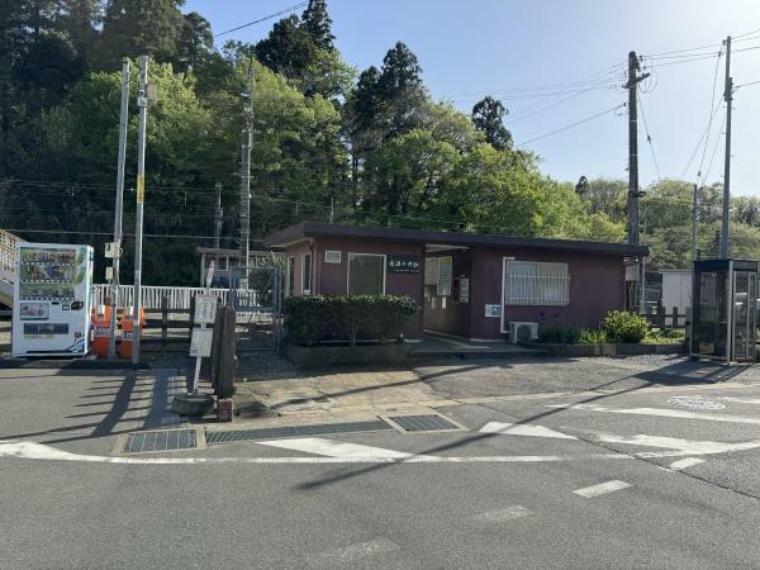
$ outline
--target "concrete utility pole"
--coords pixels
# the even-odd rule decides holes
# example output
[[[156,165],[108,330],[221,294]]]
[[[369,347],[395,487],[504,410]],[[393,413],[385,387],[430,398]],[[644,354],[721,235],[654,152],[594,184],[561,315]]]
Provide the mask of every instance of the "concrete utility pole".
[[[698,256],[697,232],[698,220],[698,188],[697,184],[694,184],[693,189],[692,219],[692,246],[693,260],[697,260]]]
[[[112,309],[110,323],[110,334],[108,352],[108,358],[112,361],[115,357],[115,337],[117,317],[116,313],[119,305],[120,267],[121,246],[123,234],[123,201],[128,122],[130,65],[129,59],[124,59],[122,66],[121,99],[117,167],[115,214],[114,229],[114,248],[113,269],[111,293],[111,303]]]
[[[638,169],[638,136],[637,113],[637,85],[651,74],[647,73],[639,75],[640,63],[634,50],[628,53],[628,81],[623,87],[628,89],[629,131],[629,181],[628,204],[628,243],[634,245],[639,244],[639,198],[645,194],[639,190]],[[644,259],[639,259],[639,313],[645,313],[645,290],[646,284],[645,266]]]
[[[251,167],[251,157],[253,137],[253,126],[254,112],[253,105],[254,85],[253,64],[250,60],[248,72],[248,91],[243,93],[244,109],[246,124],[243,130],[243,142],[241,156],[240,221],[241,228],[240,259],[241,275],[238,288],[247,290],[249,286],[250,268],[250,227],[251,179],[250,173]]]
[[[223,211],[221,203],[221,193],[222,187],[221,183],[215,183],[216,193],[216,209],[214,233],[215,241],[215,271],[219,272],[220,255],[219,251],[223,218]]]
[[[725,85],[724,96],[727,105],[726,116],[726,135],[725,158],[724,185],[720,253],[721,258],[726,259],[729,257],[729,221],[730,199],[730,173],[731,151],[731,128],[733,89],[733,80],[730,74],[731,44],[731,35],[725,40],[726,48]]]
[[[138,157],[138,169],[136,183],[136,228],[134,274],[134,297],[133,301],[134,337],[132,355],[132,364],[138,366],[140,361],[140,353],[141,331],[140,322],[142,250],[144,207],[144,189],[146,132],[148,104],[148,56],[140,56],[138,60],[140,69],[137,102],[139,112],[138,139],[137,143]]]

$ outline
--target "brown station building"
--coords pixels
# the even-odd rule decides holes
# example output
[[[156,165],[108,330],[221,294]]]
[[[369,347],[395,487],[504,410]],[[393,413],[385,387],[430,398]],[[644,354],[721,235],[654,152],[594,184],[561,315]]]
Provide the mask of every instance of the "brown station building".
[[[407,295],[415,299],[422,309],[411,322],[407,334],[407,338],[421,338],[424,330],[476,340],[504,339],[517,324],[526,324],[534,330],[549,323],[590,327],[598,327],[607,310],[625,308],[625,259],[648,256],[648,247],[624,244],[374,227],[364,227],[305,222],[275,233],[264,240],[264,245],[283,254],[286,259],[285,295],[387,294]]]

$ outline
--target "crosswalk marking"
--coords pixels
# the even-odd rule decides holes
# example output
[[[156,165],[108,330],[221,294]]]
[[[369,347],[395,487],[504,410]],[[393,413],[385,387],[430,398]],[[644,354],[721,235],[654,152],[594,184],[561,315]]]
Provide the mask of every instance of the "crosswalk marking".
[[[480,522],[489,523],[499,523],[521,518],[533,514],[530,510],[520,505],[515,505],[501,510],[486,512],[475,516],[474,519]]]
[[[258,444],[296,451],[337,458],[385,458],[400,459],[412,457],[414,454],[371,446],[336,441],[323,438],[295,438],[291,439],[285,439],[261,441],[255,442]]]
[[[631,486],[630,484],[619,480],[613,480],[596,485],[575,490],[574,493],[585,498],[591,498],[627,488]]]
[[[664,417],[679,419],[692,419],[719,422],[750,424],[760,425],[760,418],[723,414],[717,414],[693,412],[660,408],[610,408],[601,406],[586,404],[557,404],[553,405],[548,405],[549,408],[561,408],[575,410],[599,412],[618,414],[640,415]]]
[[[673,462],[669,465],[670,469],[678,471],[697,465],[704,463],[705,461],[702,459],[694,457],[688,457],[683,459],[679,460]]]
[[[737,442],[733,443],[710,441],[697,441],[671,437],[640,434],[628,437],[590,430],[581,430],[587,433],[596,441],[604,443],[615,443],[676,450],[689,455],[705,455],[753,449],[760,447],[760,441]]]
[[[528,424],[518,424],[498,422],[489,422],[480,429],[480,433],[488,433],[508,435],[550,438],[577,440],[578,439],[574,436],[555,431],[540,425]]]
[[[760,404],[760,398],[752,398],[730,397],[720,397],[717,399],[728,401],[744,404]]]
[[[307,563],[310,567],[317,568],[332,568],[337,566],[352,565],[358,563],[362,560],[373,555],[384,554],[399,550],[399,545],[387,539],[384,538],[362,543],[359,543],[340,548],[319,553],[307,559]]]

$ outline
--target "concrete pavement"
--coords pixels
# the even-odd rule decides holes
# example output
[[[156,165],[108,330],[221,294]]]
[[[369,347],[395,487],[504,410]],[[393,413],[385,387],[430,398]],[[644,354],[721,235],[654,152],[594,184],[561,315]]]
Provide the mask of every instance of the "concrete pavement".
[[[232,564],[245,567],[328,568],[460,568],[757,567],[760,553],[754,537],[760,520],[760,422],[760,385],[754,381],[755,370],[720,377],[723,382],[653,383],[652,378],[669,376],[625,359],[606,369],[601,360],[593,379],[619,384],[618,389],[548,395],[524,393],[498,398],[491,395],[435,408],[467,430],[413,434],[388,430],[209,445],[208,450],[131,456],[143,463],[124,464],[11,456],[0,443],[2,568],[202,568]],[[69,424],[60,424],[61,410],[102,398],[82,398],[102,391],[80,378],[54,376],[0,381],[0,400],[12,403],[13,414],[0,416],[0,440],[21,439],[82,455],[109,457],[109,436],[90,437],[95,426],[75,427],[87,418],[68,418]],[[42,416],[23,407],[43,398]],[[159,464],[162,458],[188,459],[186,464]],[[413,461],[418,457],[449,458],[457,461]],[[331,463],[298,463],[303,458],[336,461]],[[458,377],[456,387],[479,382]],[[72,433],[51,431],[58,425]],[[549,373],[536,364],[535,374]],[[577,374],[580,364],[568,365]]]

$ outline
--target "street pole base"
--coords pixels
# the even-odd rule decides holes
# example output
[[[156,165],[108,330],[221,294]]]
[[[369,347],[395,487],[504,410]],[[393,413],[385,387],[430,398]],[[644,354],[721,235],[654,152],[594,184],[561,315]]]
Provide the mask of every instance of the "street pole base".
[[[184,416],[197,417],[203,416],[212,410],[214,405],[214,396],[207,394],[184,394],[175,396],[172,402],[172,409],[174,413]]]

